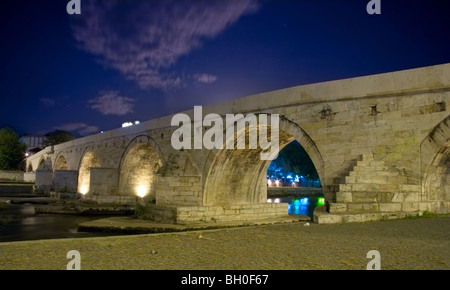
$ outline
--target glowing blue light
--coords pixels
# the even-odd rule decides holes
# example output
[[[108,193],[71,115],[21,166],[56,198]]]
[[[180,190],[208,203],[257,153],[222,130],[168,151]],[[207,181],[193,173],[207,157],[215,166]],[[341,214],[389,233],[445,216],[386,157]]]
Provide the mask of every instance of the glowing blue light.
[[[300,203],[301,205],[305,205],[309,204],[309,199],[307,198],[302,198],[301,200],[300,198]]]

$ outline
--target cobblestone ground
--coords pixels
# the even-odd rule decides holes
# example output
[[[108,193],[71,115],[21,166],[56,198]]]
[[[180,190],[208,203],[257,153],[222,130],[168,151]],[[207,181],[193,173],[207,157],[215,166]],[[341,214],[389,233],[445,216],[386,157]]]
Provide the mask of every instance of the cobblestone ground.
[[[285,224],[234,228],[206,231],[95,238],[50,240],[23,242],[0,243],[0,269],[65,269],[70,259],[66,258],[68,250],[78,250],[81,255],[81,269],[132,269],[229,270],[322,269],[365,269],[370,259],[366,257],[368,250],[379,250],[381,257],[381,269],[450,269],[450,216],[439,217],[411,219],[352,224],[324,225],[311,224],[307,226],[300,222]]]

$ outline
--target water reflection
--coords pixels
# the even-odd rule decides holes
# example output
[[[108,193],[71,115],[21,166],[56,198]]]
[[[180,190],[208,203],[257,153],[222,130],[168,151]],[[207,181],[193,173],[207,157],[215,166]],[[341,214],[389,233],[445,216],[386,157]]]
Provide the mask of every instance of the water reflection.
[[[14,204],[6,203],[0,199],[0,242],[48,239],[89,237],[118,235],[118,233],[104,233],[78,232],[78,224],[84,222],[96,219],[103,218],[96,216],[83,216],[71,215],[49,214],[35,214],[35,207],[31,204]]]
[[[296,215],[305,215],[313,218],[313,212],[316,207],[324,204],[324,197],[282,197],[280,198],[273,199],[268,199],[267,202],[271,202],[288,203],[288,213]]]

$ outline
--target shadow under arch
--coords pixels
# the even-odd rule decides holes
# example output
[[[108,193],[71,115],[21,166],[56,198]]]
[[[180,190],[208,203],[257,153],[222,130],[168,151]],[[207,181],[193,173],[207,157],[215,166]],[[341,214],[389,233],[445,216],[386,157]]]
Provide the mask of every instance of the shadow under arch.
[[[450,116],[448,116],[432,129],[430,133],[425,137],[420,146],[421,166],[422,190],[421,201],[440,201],[448,203],[446,204],[448,205],[442,204],[440,211],[449,210],[450,200],[450,180],[449,176],[450,170]]]
[[[155,200],[156,196],[155,184],[156,180],[156,174],[160,167],[162,167],[164,163],[161,152],[153,139],[146,135],[140,135],[131,140],[128,145],[121,158],[119,165],[119,195],[144,197]]]
[[[261,160],[260,153],[264,151],[259,147],[256,149],[226,149],[225,145],[223,149],[212,149],[208,155],[207,160],[203,169],[203,206],[223,206],[247,204],[260,203],[265,203],[267,198],[267,189],[266,172],[272,160]],[[297,140],[301,144],[311,159],[317,171],[322,184],[325,180],[324,163],[321,155],[317,147],[314,142],[310,137],[300,126],[284,117],[280,115],[279,126],[279,152],[292,141]],[[248,137],[252,130],[259,131],[259,125],[257,126],[246,126],[245,137],[248,141]],[[238,135],[245,136],[240,132],[236,132],[234,136],[235,140]],[[225,144],[230,141],[225,139]]]
[[[37,166],[36,170],[52,170],[51,160],[50,162],[49,159],[44,157],[45,156],[41,156],[39,160],[38,166]]]

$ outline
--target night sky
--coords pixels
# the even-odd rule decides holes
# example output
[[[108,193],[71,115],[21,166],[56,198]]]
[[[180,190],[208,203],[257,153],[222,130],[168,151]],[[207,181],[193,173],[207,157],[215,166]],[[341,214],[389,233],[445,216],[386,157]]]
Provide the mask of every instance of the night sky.
[[[263,92],[299,85],[440,64],[450,63],[450,0],[381,0],[381,15],[369,15],[366,10],[367,0],[246,1],[242,0],[193,1],[145,1],[81,0],[81,15],[69,15],[66,11],[67,0],[0,0],[0,127],[11,126],[21,134],[42,135],[55,130],[66,130],[79,137],[117,128],[127,121],[144,121],[190,109],[195,105],[207,105]]]

